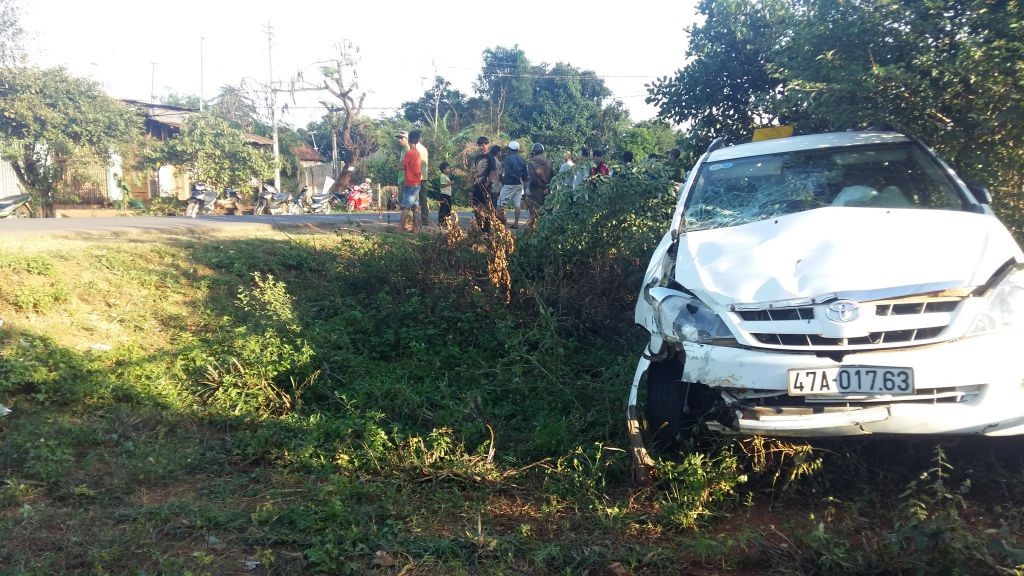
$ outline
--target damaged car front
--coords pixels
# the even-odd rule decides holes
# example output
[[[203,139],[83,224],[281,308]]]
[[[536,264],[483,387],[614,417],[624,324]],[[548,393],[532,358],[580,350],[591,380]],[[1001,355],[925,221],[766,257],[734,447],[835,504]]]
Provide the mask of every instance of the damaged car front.
[[[688,174],[672,222],[650,262],[636,307],[636,322],[650,332],[651,339],[639,362],[629,397],[631,415],[643,403],[651,439],[674,443],[686,427],[700,421],[714,430],[777,436],[833,436],[878,433],[1024,435],[1024,363],[1016,356],[1024,339],[1024,256],[1009,232],[992,213],[986,189],[967,185],[922,143],[896,132],[846,132],[802,136],[710,149]]]

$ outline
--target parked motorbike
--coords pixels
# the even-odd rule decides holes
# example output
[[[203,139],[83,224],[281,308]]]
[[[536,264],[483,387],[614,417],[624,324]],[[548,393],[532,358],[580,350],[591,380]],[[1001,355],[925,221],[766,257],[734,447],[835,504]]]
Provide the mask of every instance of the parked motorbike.
[[[264,184],[261,190],[257,192],[253,204],[253,215],[271,214],[274,215],[301,214],[303,211],[302,201],[299,195],[294,198],[286,192],[279,191],[273,186],[268,184]]]
[[[338,192],[314,192],[309,198],[309,204],[305,207],[307,212],[311,214],[330,214],[335,205],[340,204],[344,205],[347,201],[346,195]],[[299,196],[305,197],[305,190]]]
[[[201,213],[204,215],[208,215],[212,214],[218,197],[217,191],[207,186],[205,183],[198,182],[193,185],[185,212],[185,216],[194,218]]]
[[[369,181],[356,185],[351,185],[346,188],[346,193],[343,199],[345,205],[349,211],[369,210],[372,198]]]
[[[33,216],[33,214],[30,202],[31,197],[27,194],[13,196],[4,198],[0,198],[0,219],[5,218],[28,218]]]

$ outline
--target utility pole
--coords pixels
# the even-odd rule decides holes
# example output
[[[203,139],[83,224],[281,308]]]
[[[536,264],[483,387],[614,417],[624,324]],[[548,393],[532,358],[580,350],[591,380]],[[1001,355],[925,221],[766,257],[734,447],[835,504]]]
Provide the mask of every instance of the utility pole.
[[[154,61],[151,61],[151,97],[150,104],[156,104],[155,83],[155,72],[158,62]]]
[[[268,41],[269,81],[270,99],[271,103],[272,121],[273,150],[274,166],[274,185],[279,192],[281,188],[280,177],[280,162],[278,130],[276,103],[276,94],[273,77],[272,41],[273,35],[273,28],[268,20],[266,29]]]
[[[202,114],[204,107],[204,42],[205,38],[200,35],[200,84],[199,105],[199,109]]]

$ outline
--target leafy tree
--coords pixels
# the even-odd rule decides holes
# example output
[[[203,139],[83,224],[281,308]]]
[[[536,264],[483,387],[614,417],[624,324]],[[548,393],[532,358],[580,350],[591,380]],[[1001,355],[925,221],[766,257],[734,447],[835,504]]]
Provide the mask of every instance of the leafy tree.
[[[171,164],[185,168],[193,180],[203,182],[216,189],[247,186],[253,178],[264,180],[273,176],[273,160],[268,153],[249,145],[243,132],[229,125],[227,121],[208,111],[190,117],[184,123],[179,134],[166,142],[157,159],[161,163]]]
[[[234,127],[247,132],[253,132],[260,121],[259,110],[251,93],[242,85],[236,86],[224,85],[210,103],[210,109],[217,115],[226,120]]]
[[[788,0],[701,0],[698,6],[699,13],[704,16],[703,22],[689,27],[690,43],[684,58],[688,63],[673,76],[660,78],[648,86],[649,94],[647,102],[659,106],[658,117],[679,124],[689,124],[689,141],[691,148],[705,148],[715,137],[723,136],[732,141],[738,141],[749,137],[755,125],[767,124],[778,119],[775,103],[784,82],[771,71],[769,54],[788,32],[786,24],[791,17]]]
[[[160,103],[171,106],[174,106],[196,110],[199,110],[200,106],[200,96],[189,94],[181,94],[170,90],[168,93],[160,97]]]
[[[530,135],[531,139],[554,147],[574,148],[590,139],[595,133],[603,102],[611,93],[600,78],[593,71],[583,71],[564,63],[558,63],[549,69],[543,65],[533,67],[532,97],[522,102],[514,102],[511,113],[518,132]]]
[[[452,88],[451,82],[438,75],[433,85],[419,100],[402,103],[402,113],[405,119],[411,123],[423,123],[435,127],[443,118],[446,123],[446,128],[449,132],[456,133],[461,131],[463,126],[463,120],[467,118],[469,110],[466,96],[461,92]]]
[[[24,44],[23,45],[24,31],[20,24],[21,16],[19,7],[14,0],[0,0],[0,66],[12,66],[22,63],[25,57]]]
[[[631,128],[632,124],[628,112],[621,101],[616,100],[601,109],[595,119],[593,128],[585,143],[592,149],[602,149],[611,150],[616,148],[621,137]]]
[[[532,95],[531,66],[524,52],[517,45],[511,48],[499,47],[484,49],[482,69],[473,87],[486,103],[488,111],[487,115],[490,134],[501,134],[504,117],[511,104],[526,102]]]
[[[770,56],[777,75],[788,84],[781,111],[791,116],[801,131],[834,130],[882,122],[919,137],[937,149],[967,179],[995,183],[997,212],[1020,236],[1024,230],[1024,176],[1024,107],[1024,69],[1020,65],[1020,54],[1024,53],[1024,6],[1018,1],[993,2],[978,0],[936,2],[928,0],[883,0],[867,3],[826,0],[804,0],[798,3],[784,43]]]
[[[98,83],[73,76],[61,68],[45,69],[2,67],[0,71],[0,155],[12,164],[19,179],[32,193],[41,197],[44,216],[54,216],[54,202],[57,192],[73,174],[108,165],[112,154],[131,150],[142,132],[140,117],[103,93]]]
[[[637,160],[644,159],[650,154],[664,155],[667,151],[675,147],[677,138],[676,133],[667,123],[657,120],[648,120],[636,124],[631,128],[620,138],[617,148],[622,151],[631,151]]]

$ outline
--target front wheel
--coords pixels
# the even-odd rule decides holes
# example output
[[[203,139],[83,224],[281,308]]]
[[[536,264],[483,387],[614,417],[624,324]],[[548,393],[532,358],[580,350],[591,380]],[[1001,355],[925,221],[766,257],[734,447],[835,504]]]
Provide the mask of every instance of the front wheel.
[[[187,217],[194,218],[197,216],[199,208],[199,203],[193,200],[190,200],[186,208],[185,215]]]
[[[266,205],[265,201],[261,200],[254,205],[253,211],[253,215],[263,215],[266,209]]]
[[[681,381],[683,364],[675,359],[652,363],[647,370],[645,412],[648,441],[654,450],[669,450],[678,448],[686,417],[684,413],[687,393],[687,385]]]

